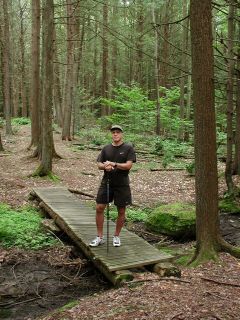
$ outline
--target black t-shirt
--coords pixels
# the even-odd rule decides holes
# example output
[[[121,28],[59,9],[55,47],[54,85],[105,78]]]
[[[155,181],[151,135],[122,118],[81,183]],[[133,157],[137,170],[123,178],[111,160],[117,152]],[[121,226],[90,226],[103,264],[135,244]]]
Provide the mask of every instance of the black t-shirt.
[[[104,162],[108,161],[120,163],[126,163],[127,161],[131,161],[136,162],[136,155],[134,149],[131,144],[124,143],[119,146],[114,146],[111,144],[104,146],[102,150],[97,159],[97,162]],[[113,168],[115,169],[109,172],[104,171],[104,174],[102,182],[105,183],[108,177],[110,180],[110,184],[115,185],[127,185],[129,184],[129,180],[128,173],[129,175],[129,170],[123,170],[115,168]]]

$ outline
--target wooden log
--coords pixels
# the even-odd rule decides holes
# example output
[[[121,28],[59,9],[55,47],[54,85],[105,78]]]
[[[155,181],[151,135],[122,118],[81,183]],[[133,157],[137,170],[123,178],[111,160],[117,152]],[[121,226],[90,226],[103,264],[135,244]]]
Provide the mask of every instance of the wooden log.
[[[95,196],[91,194],[86,193],[79,190],[68,188],[68,190],[72,193],[83,195],[91,198],[95,199]]]
[[[56,234],[61,232],[61,230],[55,223],[53,219],[45,219],[41,221],[41,223],[44,228],[44,229],[49,230],[53,233]]]
[[[184,171],[187,169],[183,168],[150,168],[150,171]]]

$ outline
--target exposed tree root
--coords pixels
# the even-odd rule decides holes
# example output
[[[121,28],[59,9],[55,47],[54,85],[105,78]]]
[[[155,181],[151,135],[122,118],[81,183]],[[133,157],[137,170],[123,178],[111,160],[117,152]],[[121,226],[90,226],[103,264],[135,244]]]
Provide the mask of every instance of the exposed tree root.
[[[222,238],[220,236],[219,240],[219,244],[221,249],[221,251],[226,252],[237,258],[240,258],[240,247],[237,247],[232,245],[227,242]]]

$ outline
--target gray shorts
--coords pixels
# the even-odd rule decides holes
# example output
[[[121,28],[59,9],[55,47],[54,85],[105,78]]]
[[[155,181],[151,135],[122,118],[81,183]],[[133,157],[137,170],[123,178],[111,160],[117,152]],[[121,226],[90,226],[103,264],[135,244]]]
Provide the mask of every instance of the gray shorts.
[[[113,186],[109,185],[109,193],[107,184],[103,183],[102,183],[99,188],[97,195],[96,202],[98,204],[106,204],[111,202],[114,201],[114,204],[118,207],[125,207],[132,204],[132,199],[130,187],[129,185],[117,186]]]

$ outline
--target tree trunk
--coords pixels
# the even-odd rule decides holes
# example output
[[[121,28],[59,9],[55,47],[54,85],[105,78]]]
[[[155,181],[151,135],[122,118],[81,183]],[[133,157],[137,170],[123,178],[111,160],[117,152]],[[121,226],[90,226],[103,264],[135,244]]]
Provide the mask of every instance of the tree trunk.
[[[188,76],[184,71],[187,71],[187,65],[188,57],[186,53],[188,50],[188,33],[189,35],[188,28],[188,24],[189,20],[188,19],[184,21],[183,20],[182,43],[182,51],[181,62],[182,70],[185,70],[181,71],[180,88],[180,117],[183,121],[184,120],[186,116],[185,99],[185,89],[188,78]],[[178,138],[179,140],[183,140],[185,135],[184,129],[184,125],[182,125],[179,130],[178,134]],[[183,17],[187,17],[188,7],[186,1],[183,1]]]
[[[0,152],[3,151],[4,151],[3,144],[2,143],[1,132],[0,135]]]
[[[196,182],[195,180],[196,194],[196,253],[195,262],[197,263],[216,258],[218,247],[219,222],[218,215],[218,189],[217,168],[216,145],[215,111],[214,106],[214,75],[213,64],[214,66],[212,43],[212,27],[211,0],[203,0],[200,2],[197,0],[191,0],[190,9],[191,38],[192,50],[192,68],[193,90],[194,114],[195,142]]]
[[[144,20],[144,9],[143,2],[142,0],[138,0],[137,11],[136,31],[135,31],[137,35],[136,44],[136,50],[135,69],[135,74],[134,78],[140,86],[141,87],[143,87],[144,83],[143,74],[143,46]]]
[[[236,83],[236,122],[235,126],[236,130],[235,135],[235,150],[234,167],[233,172],[238,175],[240,175],[240,47],[238,47],[237,54],[237,59],[236,78],[237,78]],[[240,24],[238,21],[238,39],[240,42]]]
[[[21,113],[22,117],[26,117],[28,116],[27,103],[26,84],[26,79],[25,81],[26,76],[25,67],[25,51],[24,26],[23,21],[24,17],[24,9],[20,1],[20,0],[19,0],[19,4],[20,24],[20,35],[19,39],[20,49],[20,65],[21,79],[20,86],[21,104],[22,108],[21,109]]]
[[[164,3],[165,9],[164,7],[163,21],[164,25],[163,26],[163,39],[161,56],[163,61],[160,66],[160,85],[163,87],[167,87],[168,82],[167,77],[168,79],[168,70],[169,54],[169,45],[168,41],[163,40],[165,39],[169,39],[170,35],[170,28],[169,21],[171,14],[172,8],[172,4],[171,0],[167,0],[165,4]]]
[[[234,84],[233,80],[234,74],[234,56],[233,47],[234,25],[234,0],[230,0],[229,4],[228,25],[228,59],[229,57],[228,64],[228,69],[227,92],[227,157],[226,162],[225,177],[229,195],[234,194],[234,185],[232,177],[233,165],[233,159],[232,155],[233,149],[233,88]]]
[[[104,0],[103,5],[103,19],[102,38],[102,93],[102,97],[107,98],[108,96],[109,77],[108,70],[108,41],[107,37],[108,27],[108,0]],[[102,116],[106,115],[110,112],[108,112],[108,107],[103,105],[102,110]]]
[[[31,126],[31,146],[38,146],[40,137],[40,65],[39,67],[40,61],[40,0],[32,0],[32,33],[31,56],[31,77],[30,96],[31,102],[30,106]]]
[[[73,81],[74,59],[74,27],[75,23],[74,12],[74,6],[71,0],[67,0],[67,65],[65,86],[64,103],[63,125],[62,136],[62,140],[72,140],[71,133],[71,125],[73,105]]]
[[[10,87],[11,87],[10,80],[10,56],[9,43],[10,39],[9,24],[8,4],[8,0],[2,0],[3,2],[4,25],[3,26],[3,58],[3,81],[4,109],[4,113],[6,121],[6,134],[12,135],[11,118],[11,108]]]
[[[155,80],[156,100],[156,134],[159,135],[160,135],[161,130],[160,123],[160,103],[159,84],[159,41],[156,23],[155,12],[155,5],[156,4],[152,3],[152,18],[153,24],[155,27],[155,55],[154,59],[155,65]]]
[[[54,111],[55,112],[54,117],[55,123],[60,127],[62,127],[63,123],[63,109],[62,97],[61,80],[61,76],[59,64],[58,49],[57,45],[56,28],[55,23],[54,25],[54,60],[55,62],[53,67],[54,69],[53,91]]]
[[[42,63],[43,69],[43,81],[42,104],[42,130],[41,134],[42,138],[41,163],[35,174],[40,176],[51,175],[52,170],[53,144],[53,140],[52,119],[53,115],[52,111],[53,103],[53,48],[54,10],[53,0],[45,0],[43,8],[43,44],[42,48],[43,52],[43,59]]]

